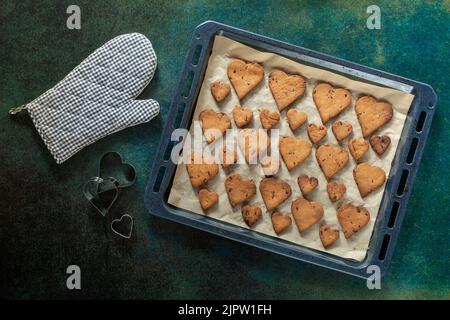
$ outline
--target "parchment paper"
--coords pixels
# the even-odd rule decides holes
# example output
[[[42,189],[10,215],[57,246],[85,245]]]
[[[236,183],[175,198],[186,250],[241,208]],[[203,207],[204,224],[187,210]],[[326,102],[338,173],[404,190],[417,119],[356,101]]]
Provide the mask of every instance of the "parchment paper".
[[[299,74],[307,78],[307,88],[304,96],[290,106],[308,114],[308,123],[322,124],[312,98],[312,92],[316,83],[323,81],[349,89],[353,95],[352,105],[334,119],[350,122],[354,130],[353,136],[361,138],[362,134],[354,109],[356,98],[361,94],[369,94],[378,99],[384,99],[390,102],[394,109],[393,119],[375,133],[380,135],[387,134],[391,139],[391,146],[381,158],[370,148],[363,161],[383,168],[388,176],[408,111],[414,96],[400,91],[353,80],[331,72],[301,64],[275,54],[259,51],[222,36],[216,36],[212,51],[198,99],[193,120],[198,120],[199,113],[207,108],[226,113],[232,121],[233,128],[236,128],[232,116],[232,110],[237,104],[253,109],[254,120],[250,128],[262,128],[259,118],[259,109],[266,108],[278,112],[277,107],[268,87],[268,76],[273,69],[280,69],[293,74]],[[356,163],[351,156],[348,164],[334,177],[336,181],[345,183],[347,192],[343,199],[333,204],[329,199],[326,190],[327,182],[315,159],[315,147],[311,155],[302,165],[289,172],[281,159],[281,170],[276,175],[289,183],[292,189],[292,196],[278,207],[278,211],[289,214],[293,222],[289,229],[278,237],[296,244],[322,251],[341,257],[361,261],[365,258],[384,190],[384,186],[362,199],[353,178],[352,171]],[[352,202],[356,205],[363,205],[370,211],[371,219],[367,226],[347,240],[341,231],[339,240],[327,250],[323,248],[318,233],[320,222],[301,235],[297,228],[290,211],[292,201],[302,196],[297,183],[297,178],[302,172],[319,180],[319,187],[308,196],[309,200],[321,201],[325,210],[322,222],[333,225],[342,230],[337,220],[336,210],[343,202]],[[207,216],[247,228],[242,218],[241,205],[233,209],[229,203],[224,185],[225,177],[231,172],[236,172],[246,177],[254,179],[258,192],[249,202],[260,207],[263,211],[263,217],[252,229],[257,232],[277,237],[273,229],[270,215],[267,211],[259,191],[259,183],[263,176],[259,165],[248,165],[244,164],[225,170],[221,167],[218,175],[207,184],[208,189],[219,193],[219,203],[207,212]],[[210,84],[215,81],[229,82],[226,69],[229,61],[234,58],[261,63],[265,70],[264,80],[240,102],[232,87],[230,96],[218,105],[213,98],[210,91]],[[188,177],[185,164],[181,164],[177,168],[168,202],[175,206],[203,215],[196,191],[192,187]],[[286,110],[281,113],[280,122],[276,128],[280,128],[280,135],[292,135],[308,140],[305,124],[294,133],[290,130],[286,117]],[[327,137],[321,143],[338,144],[331,130],[332,119],[327,123],[328,131]],[[342,144],[347,148],[348,137]]]

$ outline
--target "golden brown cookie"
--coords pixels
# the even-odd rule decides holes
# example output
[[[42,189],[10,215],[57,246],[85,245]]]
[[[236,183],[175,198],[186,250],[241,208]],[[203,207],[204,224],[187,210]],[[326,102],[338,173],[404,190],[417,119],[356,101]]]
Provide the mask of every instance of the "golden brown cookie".
[[[362,228],[368,223],[370,219],[370,215],[369,211],[362,206],[355,206],[349,203],[347,203],[340,206],[337,211],[337,217],[340,224],[343,230],[345,238],[348,239]]]
[[[327,127],[323,125],[311,124],[310,123],[307,129],[308,135],[310,139],[313,144],[318,142],[324,138],[327,134]]]
[[[362,163],[356,165],[353,171],[353,176],[356,183],[358,187],[360,193],[363,198],[373,191],[377,190],[379,188],[383,185],[386,180],[386,175],[385,171],[381,168],[376,166],[372,166],[367,163]]]
[[[391,138],[390,140],[389,136],[384,135],[382,136],[372,136],[369,140],[373,150],[380,156],[383,155],[386,150],[387,150],[391,143]]]
[[[271,176],[276,174],[279,170],[280,166],[280,162],[279,160],[269,156],[266,156],[261,159],[260,164],[262,169],[265,176]]]
[[[226,131],[227,129],[231,128],[231,121],[225,113],[221,112],[216,112],[211,109],[206,109],[199,114],[199,119],[202,123],[202,129],[208,143],[211,143],[222,136]]]
[[[289,109],[286,114],[287,120],[292,131],[295,131],[303,125],[307,120],[307,114],[296,109]]]
[[[259,158],[265,154],[267,149],[270,144],[270,139],[264,129],[244,129],[239,131],[237,138],[238,140],[238,144],[243,153],[247,163],[252,164],[256,164]]]
[[[304,197],[316,189],[318,185],[318,179],[314,177],[310,177],[305,174],[301,174],[298,178],[297,182],[298,182],[299,187]]]
[[[217,81],[212,83],[210,88],[211,90],[212,95],[216,101],[216,102],[220,102],[222,101],[229,95],[230,91],[231,90],[229,85],[228,84]]]
[[[360,139],[354,138],[349,141],[348,147],[351,154],[355,161],[359,160],[366,154],[369,149],[369,142],[364,139]]]
[[[244,178],[238,174],[233,173],[226,177],[224,184],[231,206],[234,207],[241,203],[253,197],[256,193],[256,186],[253,180]]]
[[[303,198],[299,198],[293,202],[291,206],[291,211],[297,226],[300,232],[302,232],[308,229],[316,223],[320,221],[324,215],[324,211],[323,207],[321,203],[317,201],[309,201]]]
[[[319,147],[316,152],[316,158],[320,167],[324,174],[327,179],[329,179],[335,175],[338,172],[348,163],[349,157],[348,153],[343,147],[335,145],[330,145],[326,144]]]
[[[212,207],[212,206],[218,202],[218,195],[216,192],[212,192],[206,189],[201,189],[199,192],[199,198],[200,204],[203,210],[207,210]]]
[[[225,169],[234,164],[237,162],[237,153],[236,149],[228,148],[225,145],[222,150],[221,160],[222,162],[222,167],[225,168]]]
[[[251,227],[261,218],[262,214],[262,210],[258,207],[250,205],[244,205],[241,210],[243,218],[243,219],[248,226]]]
[[[253,113],[250,109],[241,107],[236,105],[232,111],[233,116],[236,126],[239,128],[245,127],[247,125],[252,121],[253,117]]]
[[[327,225],[322,225],[319,230],[319,235],[322,243],[324,247],[325,248],[329,247],[339,239],[339,230]]]
[[[259,187],[260,192],[265,204],[268,211],[275,209],[279,205],[289,198],[292,192],[290,185],[286,182],[282,180],[275,178],[265,178],[261,180]]]
[[[194,153],[191,153],[190,163],[186,164],[187,172],[190,179],[191,183],[194,188],[198,187],[202,185],[208,181],[218,174],[219,170],[219,166],[211,159],[197,155],[197,157],[194,157]]]
[[[278,235],[280,234],[290,226],[292,222],[291,218],[286,214],[284,214],[280,212],[274,212],[271,217],[272,222],[275,233]]]
[[[344,122],[340,121],[335,121],[332,126],[332,130],[336,140],[340,142],[346,138],[353,132],[353,128],[351,124],[349,123]]]
[[[280,111],[284,110],[287,107],[300,97],[302,96],[305,91],[306,87],[305,79],[301,76],[297,75],[290,75],[280,70],[275,70],[270,73],[269,78],[269,87],[271,92]]]
[[[323,123],[325,123],[332,118],[336,116],[349,106],[351,104],[352,98],[350,91],[346,89],[342,88],[336,88],[327,83],[320,83],[314,88],[313,95],[313,99],[317,108]]]
[[[262,66],[257,63],[246,62],[242,60],[237,59],[232,61],[228,64],[227,70],[227,74],[236,93],[241,100],[244,97],[263,80],[264,76],[264,70]]]
[[[312,151],[312,147],[310,143],[305,140],[301,139],[297,139],[292,136],[284,136],[280,138],[279,146],[279,150],[282,157],[289,171],[290,171],[299,165],[308,158]]]
[[[280,114],[277,112],[273,112],[267,109],[264,109],[260,110],[260,120],[263,127],[264,128],[268,130],[269,129],[273,128],[279,122],[280,118]]]
[[[356,102],[355,106],[355,110],[358,120],[360,124],[363,136],[365,138],[369,136],[378,129],[387,123],[392,119],[393,115],[393,109],[391,104],[382,101],[378,101],[374,98],[370,96],[361,96]]]
[[[344,196],[346,192],[346,188],[345,184],[339,183],[332,181],[327,184],[327,191],[330,201],[334,202],[338,201]]]

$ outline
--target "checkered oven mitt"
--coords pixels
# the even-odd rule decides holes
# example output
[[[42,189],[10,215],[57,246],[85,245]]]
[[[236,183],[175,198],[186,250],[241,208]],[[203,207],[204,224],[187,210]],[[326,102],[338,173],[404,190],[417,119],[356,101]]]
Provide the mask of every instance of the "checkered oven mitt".
[[[68,159],[83,148],[108,135],[134,125],[149,121],[159,113],[159,103],[154,100],[134,100],[152,80],[157,64],[157,59],[151,43],[143,34],[133,33],[119,36],[111,40],[94,52],[72,71],[58,84],[25,106],[29,113],[37,130],[57,163],[62,163]]]

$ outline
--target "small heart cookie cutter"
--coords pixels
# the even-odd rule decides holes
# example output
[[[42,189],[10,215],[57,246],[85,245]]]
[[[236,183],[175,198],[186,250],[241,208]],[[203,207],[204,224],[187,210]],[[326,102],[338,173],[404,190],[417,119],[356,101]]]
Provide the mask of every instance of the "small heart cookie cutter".
[[[114,219],[111,223],[111,230],[118,235],[124,238],[129,239],[131,238],[132,233],[133,229],[134,221],[131,215],[127,214],[123,214],[119,219]],[[115,226],[119,226],[117,225],[122,224],[124,223],[123,221],[125,217],[125,221],[127,218],[129,222],[128,232],[126,233],[120,232],[122,231]]]

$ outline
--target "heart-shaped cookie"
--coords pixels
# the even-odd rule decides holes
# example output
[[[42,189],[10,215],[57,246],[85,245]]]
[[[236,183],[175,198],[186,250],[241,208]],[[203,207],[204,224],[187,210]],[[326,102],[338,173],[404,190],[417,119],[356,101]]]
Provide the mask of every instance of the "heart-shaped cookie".
[[[370,193],[376,190],[382,186],[386,180],[386,175],[385,171],[381,168],[376,166],[369,165],[368,163],[362,163],[356,165],[353,171],[353,176],[358,188],[362,198],[366,197]]]
[[[194,155],[196,154],[192,153],[190,158],[190,162],[186,164],[186,169],[192,185],[195,188],[200,186],[210,180],[218,174],[219,170],[219,166],[212,159],[208,159],[200,154]]]
[[[300,232],[304,232],[316,223],[320,221],[324,215],[324,211],[323,207],[321,203],[317,201],[309,201],[303,198],[299,198],[292,203],[291,207],[291,211],[297,226]]]
[[[324,138],[327,134],[327,127],[323,125],[311,124],[310,124],[307,129],[308,135],[310,139],[313,144],[318,142]]]
[[[264,156],[261,160],[260,164],[264,175],[266,176],[270,176],[275,175],[278,171],[280,167],[280,162],[279,160],[269,156]]]
[[[279,146],[279,150],[282,157],[289,171],[290,171],[299,165],[308,158],[312,151],[312,147],[309,142],[302,139],[297,139],[292,136],[284,136],[280,138]]]
[[[353,128],[351,124],[349,123],[344,122],[340,121],[335,121],[332,126],[332,130],[335,137],[337,141],[341,142],[342,141],[346,138],[353,132]]]
[[[373,150],[380,156],[383,155],[386,150],[387,150],[391,143],[391,140],[389,136],[384,135],[382,136],[372,136],[369,140]]]
[[[226,177],[224,184],[231,206],[234,207],[243,202],[253,197],[256,193],[256,186],[253,180],[244,178],[238,174],[234,173]]]
[[[324,247],[325,248],[329,247],[339,239],[339,230],[327,225],[322,225],[319,230],[319,236]]]
[[[263,127],[264,128],[268,130],[272,128],[279,122],[280,118],[280,114],[277,112],[273,112],[267,109],[261,109],[259,113],[261,123]]]
[[[222,167],[225,168],[225,169],[234,164],[237,162],[237,152],[235,148],[234,147],[236,146],[233,146],[233,150],[231,147],[224,146],[224,147],[222,150],[221,159],[222,163]]]
[[[102,156],[100,162],[99,177],[105,179],[112,177],[117,181],[119,188],[123,188],[128,187],[134,184],[136,177],[136,173],[134,168],[132,165],[123,162],[121,155],[116,152],[108,152]]]
[[[290,226],[292,222],[291,218],[286,214],[284,214],[280,212],[274,212],[271,217],[272,222],[275,233],[278,235],[280,234]]]
[[[289,109],[286,114],[287,120],[290,127],[292,131],[295,131],[301,127],[307,120],[307,114],[296,109]]]
[[[112,206],[118,197],[119,189],[118,190],[119,185],[118,181],[111,177],[105,179],[98,177],[92,177],[83,187],[83,193],[86,198],[91,204],[102,216],[106,216]]]
[[[354,138],[349,141],[348,147],[351,154],[355,161],[359,160],[366,154],[369,149],[369,142],[364,139],[360,139]]]
[[[250,205],[246,205],[242,207],[241,211],[243,218],[243,219],[248,226],[251,227],[261,218],[262,214],[262,210],[258,207]]]
[[[266,154],[267,149],[270,144],[270,139],[264,129],[244,129],[239,131],[237,138],[239,147],[240,147],[248,164],[257,164],[259,158],[263,158]]]
[[[286,182],[282,180],[275,178],[265,178],[261,180],[259,187],[260,192],[265,204],[268,211],[275,209],[279,205],[289,198],[292,192],[290,185]]]
[[[313,99],[320,115],[322,122],[325,123],[332,118],[337,116],[339,114],[351,104],[352,98],[350,91],[346,89],[342,88],[336,88],[327,83],[320,83],[314,88],[313,95]]]
[[[356,102],[355,107],[355,111],[359,122],[361,127],[362,133],[365,138],[369,136],[378,129],[387,123],[392,119],[393,115],[393,110],[392,105],[386,102],[378,101],[374,98],[370,96],[361,96]]]
[[[347,151],[343,147],[335,145],[330,145],[326,144],[319,147],[316,152],[316,158],[321,169],[327,179],[329,179],[342,169],[349,161],[349,156]]]
[[[287,107],[300,97],[302,96],[305,91],[306,87],[305,79],[301,76],[297,75],[290,75],[280,70],[273,70],[269,76],[269,87],[277,105],[280,111],[284,110]]]
[[[346,192],[346,188],[345,184],[339,183],[332,181],[327,184],[327,191],[330,201],[334,202],[338,201],[344,196]]]
[[[257,63],[253,63],[245,62],[242,60],[237,59],[232,61],[228,64],[227,71],[228,76],[239,99],[241,99],[244,97],[263,80],[264,76],[264,70],[262,66]]]
[[[247,125],[252,121],[253,117],[253,113],[250,109],[237,106],[232,110],[232,112],[235,123],[238,128],[241,128]]]
[[[231,90],[229,85],[228,84],[217,81],[212,83],[210,88],[211,90],[212,95],[216,101],[216,102],[220,102],[224,100],[229,94]]]
[[[318,179],[314,177],[310,177],[305,174],[303,174],[299,176],[297,181],[300,189],[304,197],[310,193],[317,188],[318,184]]]
[[[116,234],[124,238],[129,239],[131,238],[133,227],[134,221],[133,223],[133,218],[128,214],[124,214],[118,219],[114,219],[111,223],[111,230]]]
[[[215,192],[210,191],[207,189],[201,189],[198,194],[199,198],[200,204],[203,210],[207,210],[217,203],[219,198],[217,193]]]
[[[369,222],[370,218],[370,214],[368,210],[362,206],[355,206],[349,203],[347,203],[340,206],[337,211],[337,217],[340,224],[343,230],[345,238],[348,239],[362,228]]]
[[[202,111],[199,115],[199,119],[202,123],[202,129],[208,143],[212,143],[223,135],[227,129],[231,128],[231,122],[229,118],[225,113],[221,112],[216,112],[211,109],[207,109]]]

